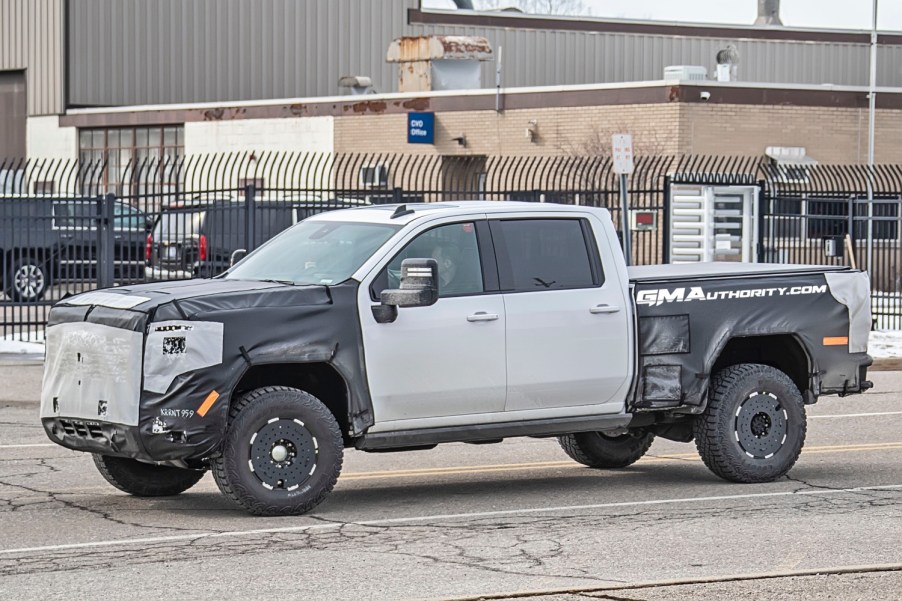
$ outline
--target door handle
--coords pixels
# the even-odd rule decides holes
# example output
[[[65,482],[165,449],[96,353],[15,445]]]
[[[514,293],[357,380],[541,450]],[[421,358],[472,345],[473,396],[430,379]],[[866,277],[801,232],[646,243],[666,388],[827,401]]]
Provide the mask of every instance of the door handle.
[[[605,314],[616,313],[620,311],[620,307],[618,306],[604,304],[600,304],[590,308],[590,313],[595,314]]]
[[[473,314],[467,316],[467,321],[471,322],[492,321],[497,320],[500,316],[497,314],[492,314],[480,311]]]

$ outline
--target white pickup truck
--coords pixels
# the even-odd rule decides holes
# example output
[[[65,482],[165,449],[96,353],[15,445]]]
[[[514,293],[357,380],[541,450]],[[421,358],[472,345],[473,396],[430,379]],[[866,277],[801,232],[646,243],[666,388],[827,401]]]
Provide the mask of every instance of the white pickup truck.
[[[717,475],[735,482],[765,482],[786,475],[800,454],[806,434],[805,407],[823,395],[860,393],[868,388],[869,285],[866,274],[846,268],[777,265],[705,264],[626,268],[608,211],[602,209],[526,203],[474,201],[356,208],[315,215],[284,232],[214,279],[150,284],[90,292],[63,300],[50,311],[41,416],[48,437],[65,447],[90,452],[103,476],[116,487],[138,496],[172,495],[187,490],[210,469],[222,492],[255,515],[299,514],[311,510],[331,491],[339,475],[345,447],[377,452],[423,449],[447,442],[488,443],[515,436],[556,437],[571,458],[593,468],[623,468],[640,459],[656,436],[695,443],[706,465]]]

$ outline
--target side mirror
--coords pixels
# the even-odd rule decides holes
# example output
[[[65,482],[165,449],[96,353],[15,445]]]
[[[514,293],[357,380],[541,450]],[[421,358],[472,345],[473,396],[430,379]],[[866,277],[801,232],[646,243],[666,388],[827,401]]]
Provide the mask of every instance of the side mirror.
[[[423,259],[416,258],[403,260],[401,266],[401,280],[399,289],[383,290],[380,296],[381,304],[373,307],[373,313],[377,323],[392,323],[397,317],[397,308],[402,307],[413,307],[430,306],[438,300],[439,291],[438,286],[438,265],[435,259]]]
[[[147,216],[144,220],[144,229],[146,233],[151,233],[153,229],[155,224],[155,220],[151,217]]]
[[[231,253],[230,258],[230,262],[229,266],[231,267],[233,266],[247,255],[247,249],[237,249]]]

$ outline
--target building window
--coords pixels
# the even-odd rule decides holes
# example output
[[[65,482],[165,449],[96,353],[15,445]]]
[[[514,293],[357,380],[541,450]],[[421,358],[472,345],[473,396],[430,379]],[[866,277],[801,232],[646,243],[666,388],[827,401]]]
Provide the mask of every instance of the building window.
[[[176,166],[177,159],[184,154],[184,127],[180,125],[171,126],[115,128],[103,129],[80,129],[79,134],[79,156],[82,166],[81,172],[83,193],[92,195],[110,193],[120,196],[139,194],[175,192],[178,188],[178,170]]]

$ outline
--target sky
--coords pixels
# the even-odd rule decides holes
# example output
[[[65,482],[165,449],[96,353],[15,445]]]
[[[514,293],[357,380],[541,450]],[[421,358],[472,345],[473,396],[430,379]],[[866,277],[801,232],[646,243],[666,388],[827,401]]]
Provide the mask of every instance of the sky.
[[[757,16],[757,0],[581,0],[592,16],[602,18],[614,18],[751,25]],[[780,8],[781,18],[785,26],[843,29],[871,29],[873,0],[782,0]],[[902,0],[878,0],[878,29],[884,31],[902,31]],[[439,8],[454,8],[453,0],[424,0],[424,6]],[[478,6],[479,0],[473,2]]]

